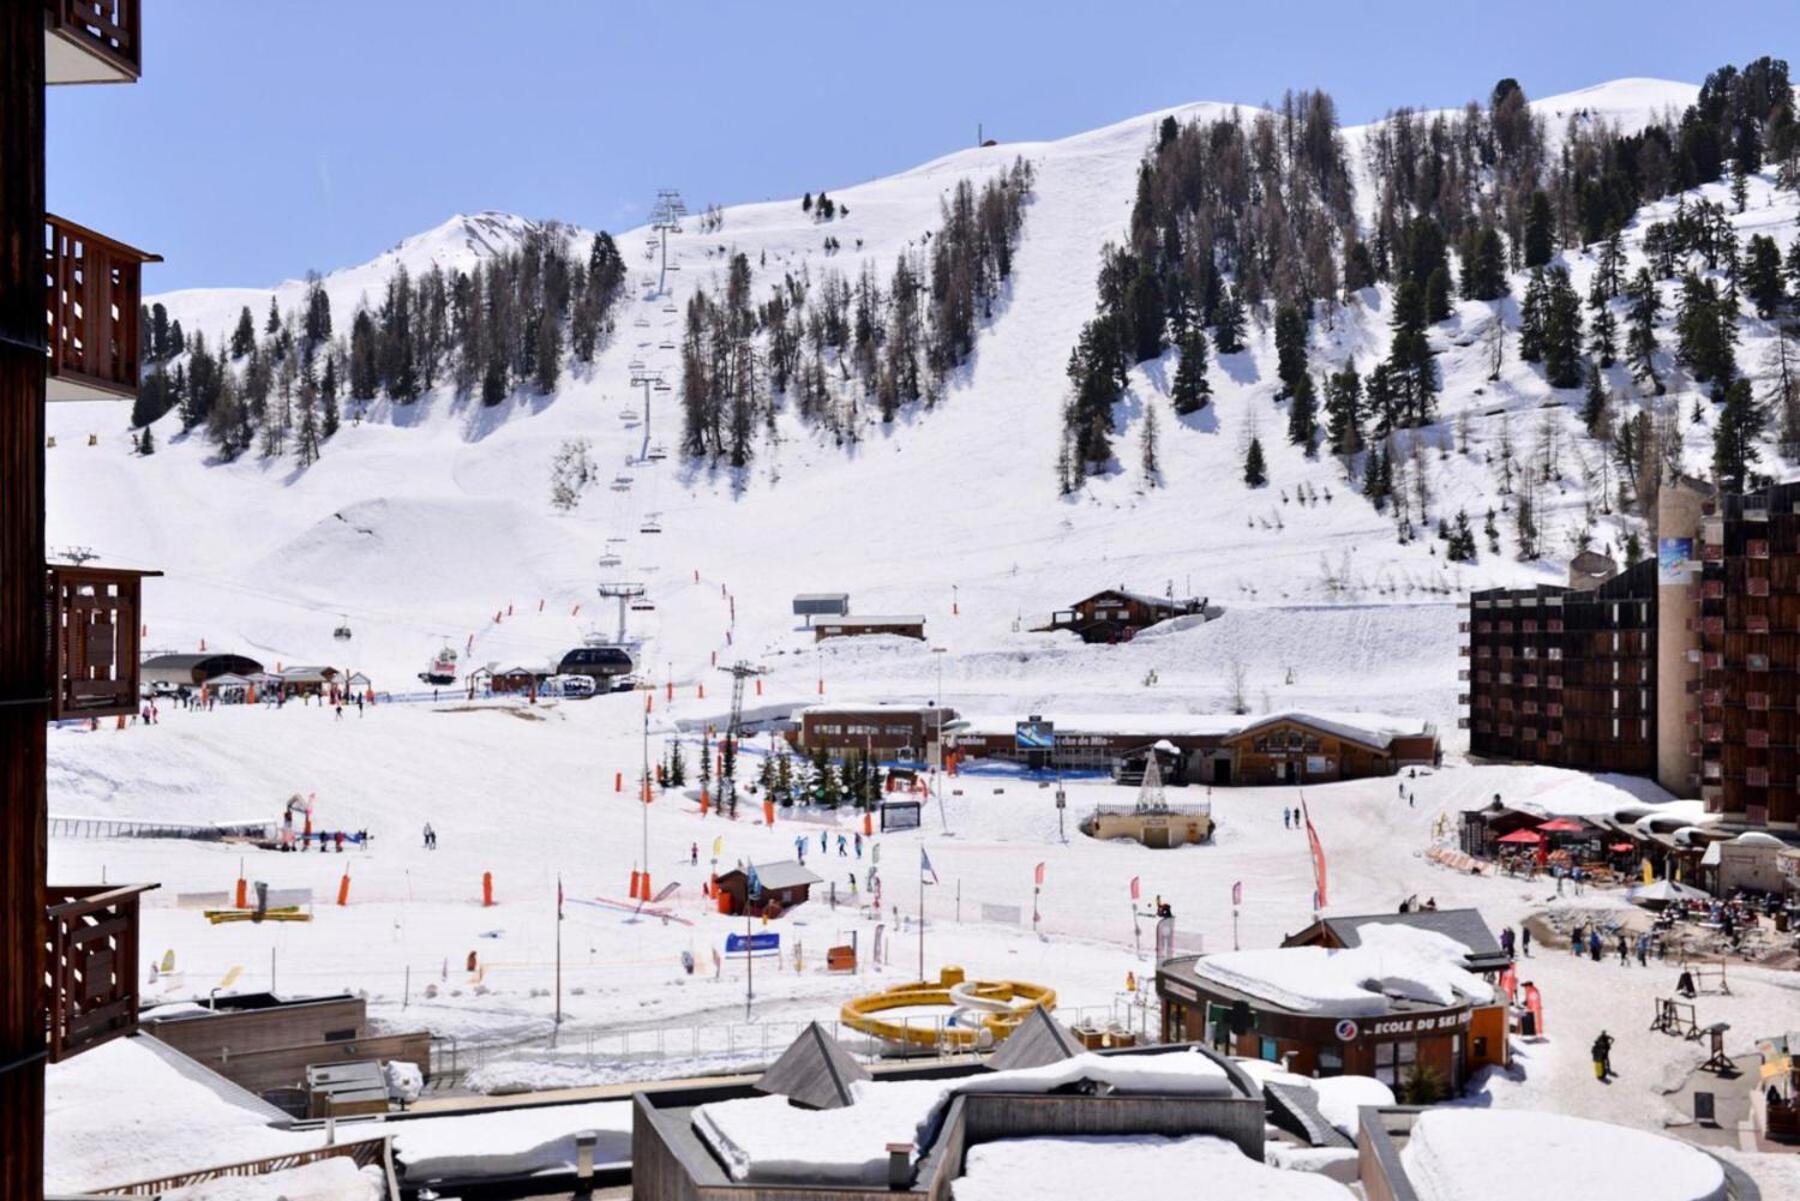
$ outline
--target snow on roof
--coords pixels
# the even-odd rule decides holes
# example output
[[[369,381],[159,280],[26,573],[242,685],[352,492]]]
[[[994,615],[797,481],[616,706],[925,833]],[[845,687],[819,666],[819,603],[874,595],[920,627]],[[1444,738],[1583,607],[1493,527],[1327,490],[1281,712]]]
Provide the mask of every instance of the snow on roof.
[[[1464,998],[1481,1003],[1492,999],[1492,987],[1464,968],[1467,947],[1447,935],[1397,924],[1377,923],[1360,927],[1361,945],[1351,948],[1295,947],[1228,952],[1196,959],[1191,970],[1201,979],[1297,1012],[1312,1012],[1348,1017],[1372,1017],[1388,1013],[1391,996],[1423,1004],[1452,1006]]]
[[[1424,722],[1381,714],[1278,711],[1263,715],[1152,712],[1140,713],[1044,714],[1045,719],[1053,722],[1059,734],[1161,737],[1233,737],[1276,722],[1289,721],[1367,745],[1385,748],[1395,736],[1419,735],[1429,732]],[[965,734],[989,737],[1012,734],[1019,719],[1015,717],[967,716]]]
[[[1312,1090],[1319,1113],[1341,1133],[1352,1140],[1356,1137],[1360,1108],[1365,1106],[1386,1107],[1396,1104],[1394,1093],[1388,1085],[1372,1077],[1357,1075],[1313,1078],[1286,1071],[1274,1064],[1259,1059],[1242,1059],[1237,1062],[1250,1075],[1264,1085],[1275,1084]]]
[[[48,1069],[46,1084],[45,1191],[53,1194],[95,1191],[183,1171],[312,1149],[325,1143],[323,1131],[302,1134],[271,1128],[284,1114],[149,1037],[118,1039]]]
[[[823,879],[795,861],[777,861],[755,865],[757,876],[763,887],[769,889],[784,889],[821,883]]]
[[[391,1123],[395,1158],[405,1165],[409,1179],[425,1180],[475,1176],[521,1175],[576,1168],[575,1134],[585,1130],[597,1131],[596,1164],[629,1162],[632,1105],[629,1099],[568,1105],[553,1105],[435,1118],[415,1118]]]
[[[1127,1093],[1170,1093],[1225,1097],[1233,1094],[1230,1079],[1215,1059],[1196,1051],[1148,1055],[1103,1056],[1089,1052],[1043,1067],[947,1079],[854,1081],[851,1086],[854,1103],[844,1108],[814,1111],[797,1109],[780,1096],[759,1096],[705,1104],[692,1111],[695,1131],[719,1156],[733,1180],[879,1185],[887,1183],[888,1144],[910,1142],[920,1151],[930,1145],[941,1110],[955,1095],[977,1092],[1043,1093],[1083,1080],[1105,1083]]]
[[[901,714],[927,714],[936,712],[939,706],[923,701],[896,701],[877,700],[864,702],[851,701],[810,705],[799,711],[798,716],[827,716],[842,715],[846,716],[866,714],[871,712]]]
[[[1281,1170],[1247,1157],[1231,1142],[1212,1136],[1169,1138],[1152,1135],[1001,1139],[971,1148],[954,1187],[955,1201],[1014,1201],[1023,1196],[1039,1201],[1057,1201],[1106,1197],[1150,1197],[1183,1194],[1254,1201],[1349,1201],[1354,1195],[1346,1186],[1317,1173]]]
[[[927,619],[922,615],[856,615],[833,616],[828,620],[821,623],[824,627],[851,625],[867,626],[872,625],[923,625]]]
[[[243,1177],[224,1177],[162,1192],[161,1201],[383,1201],[387,1194],[385,1177],[381,1167],[374,1165],[359,1169],[349,1158],[335,1157],[257,1176]]]
[[[1347,915],[1322,918],[1324,923],[1347,948],[1361,945],[1363,931],[1371,926],[1402,926],[1433,931],[1451,938],[1465,947],[1471,960],[1501,957],[1505,953],[1478,910],[1471,908],[1420,910],[1402,914]]]
[[[1486,1201],[1498,1197],[1627,1197],[1635,1201],[1722,1201],[1728,1194],[1721,1164],[1699,1149],[1658,1134],[1558,1113],[1498,1109],[1436,1108],[1418,1115],[1400,1158],[1419,1201]],[[1496,1173],[1497,1157],[1504,1152],[1504,1170]]]

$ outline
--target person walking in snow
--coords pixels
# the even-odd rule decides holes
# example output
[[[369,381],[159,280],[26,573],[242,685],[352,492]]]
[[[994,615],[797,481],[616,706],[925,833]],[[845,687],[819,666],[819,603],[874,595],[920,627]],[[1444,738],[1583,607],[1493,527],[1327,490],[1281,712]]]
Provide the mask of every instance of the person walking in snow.
[[[860,860],[862,856],[863,846],[863,838],[861,832],[856,832],[853,837],[855,857]]]
[[[1530,958],[1531,952],[1532,935],[1528,926],[1522,924],[1521,929],[1521,943],[1523,955]]]
[[[1622,966],[1629,966],[1630,958],[1628,939],[1622,930],[1618,935],[1617,948]]]
[[[1583,923],[1577,922],[1572,928],[1570,945],[1572,954],[1578,958],[1582,955],[1585,943]]]
[[[839,857],[847,857],[848,851],[848,842],[845,836],[840,833],[837,837],[837,848]]]
[[[698,848],[697,843],[691,843],[690,850],[690,866],[697,866],[698,860]]]
[[[1614,1075],[1610,1062],[1610,1051],[1614,1044],[1613,1038],[1603,1029],[1594,1041],[1591,1052],[1597,1079],[1604,1081]]]
[[[1290,828],[1291,824],[1291,810],[1285,806],[1283,808],[1283,818],[1284,828]]]
[[[1504,953],[1510,958],[1514,955],[1514,935],[1511,927],[1504,927],[1500,933],[1499,942]]]
[[[828,833],[822,830],[820,834],[821,849],[820,854],[827,854],[829,849],[828,837]]]
[[[1641,934],[1636,938],[1635,949],[1636,955],[1639,965],[1647,968],[1648,964],[1649,940],[1648,934]]]
[[[1597,928],[1589,931],[1588,942],[1591,962],[1599,963],[1602,957],[1603,945],[1600,933]]]

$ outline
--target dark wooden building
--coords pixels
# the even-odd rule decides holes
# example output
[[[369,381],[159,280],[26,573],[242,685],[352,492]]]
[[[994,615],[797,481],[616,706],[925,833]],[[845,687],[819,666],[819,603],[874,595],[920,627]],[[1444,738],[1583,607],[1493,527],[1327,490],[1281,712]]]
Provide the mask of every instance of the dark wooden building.
[[[716,877],[721,912],[739,917],[747,911],[758,916],[776,916],[808,901],[811,887],[822,882],[821,878],[797,862],[781,861],[754,866],[762,892],[753,899],[749,894],[748,872],[735,868]]]
[[[823,618],[814,625],[815,641],[823,641],[828,638],[891,635],[921,640],[925,639],[925,618],[921,615],[868,616],[860,615]]]
[[[1171,618],[1205,613],[1206,598],[1180,598],[1160,596],[1130,591],[1121,587],[1096,593],[1052,615],[1050,630],[1072,629],[1089,643],[1113,643],[1130,640],[1140,630]]]
[[[803,710],[787,737],[796,749],[811,753],[821,749],[832,759],[867,755],[883,762],[922,762],[929,759],[941,731],[953,725],[958,718],[955,709],[929,705],[846,704],[813,706]]]
[[[1547,585],[1526,589],[1489,589],[1472,593],[1469,618],[1463,622],[1466,692],[1471,753],[1486,758],[1535,762],[1588,770],[1648,775],[1655,771],[1657,696],[1656,670],[1657,606],[1656,562],[1647,559],[1589,589]]]
[[[263,664],[249,657],[231,653],[173,653],[154,656],[141,662],[140,673],[144,682],[178,688],[196,688],[216,677],[228,674],[249,677],[263,672]]]
[[[140,64],[137,0],[20,0],[0,7],[0,311],[0,1201],[40,1201],[44,1193],[44,1065],[137,1029],[137,904],[144,886],[50,886],[47,881],[46,723],[73,704],[94,715],[136,705],[137,655],[121,656],[118,626],[138,575],[90,568],[83,578],[64,576],[54,589],[45,556],[45,407],[54,376],[59,394],[130,397],[136,386],[138,266],[147,256],[114,254],[120,245],[47,216],[45,208],[45,91],[47,84],[135,80]]]

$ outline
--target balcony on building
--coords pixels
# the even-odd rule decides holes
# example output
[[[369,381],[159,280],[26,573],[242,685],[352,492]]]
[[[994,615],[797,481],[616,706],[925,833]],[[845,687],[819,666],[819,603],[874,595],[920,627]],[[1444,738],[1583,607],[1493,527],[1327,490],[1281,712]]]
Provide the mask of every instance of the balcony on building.
[[[137,713],[140,686],[141,580],[162,573],[86,565],[51,564],[46,566],[50,638],[51,720],[82,719]]]
[[[160,256],[146,252],[60,217],[46,213],[45,226],[47,397],[49,401],[127,399],[137,395],[140,370],[140,340],[141,268],[144,263],[162,261]]]
[[[44,0],[45,16],[46,83],[50,84],[135,83],[141,75],[139,0]]]
[[[139,997],[139,897],[158,885],[104,885],[47,887],[44,897],[46,961],[45,1006],[49,1014],[48,1055],[50,1062],[60,1062],[112,1039],[137,1032]]]

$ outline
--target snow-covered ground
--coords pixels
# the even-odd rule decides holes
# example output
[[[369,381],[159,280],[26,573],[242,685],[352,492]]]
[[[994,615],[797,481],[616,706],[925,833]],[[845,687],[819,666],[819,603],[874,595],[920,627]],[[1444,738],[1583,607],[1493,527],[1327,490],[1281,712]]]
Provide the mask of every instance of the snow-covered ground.
[[[1414,806],[1386,779],[1308,788],[1306,798],[1332,865],[1329,912],[1389,911],[1410,896],[1479,907],[1497,929],[1553,903],[1542,884],[1454,875],[1422,857],[1440,824],[1496,795],[1578,813],[1666,797],[1646,782],[1459,761],[1455,596],[1470,586],[1557,580],[1586,499],[1569,412],[1534,369],[1514,361],[1490,384],[1480,337],[1489,306],[1464,303],[1440,330],[1443,423],[1418,435],[1439,515],[1497,505],[1491,464],[1505,426],[1526,454],[1541,420],[1559,423],[1568,459],[1547,503],[1551,559],[1524,565],[1503,554],[1452,567],[1431,538],[1404,545],[1327,457],[1311,462],[1282,440],[1269,333],[1214,366],[1215,405],[1196,418],[1163,422],[1163,487],[1147,490],[1132,466],[1059,500],[1053,477],[1067,351],[1092,311],[1100,245],[1124,231],[1148,117],[1055,142],[963,151],[893,178],[832,191],[853,215],[820,228],[793,201],[728,208],[719,233],[676,235],[671,297],[632,292],[613,345],[557,392],[486,411],[438,393],[343,429],[311,470],[251,455],[225,466],[166,418],[153,457],[131,457],[125,406],[62,404],[50,412],[50,545],[88,545],[107,563],[164,570],[144,586],[148,648],[233,650],[276,664],[337,663],[400,693],[444,641],[473,663],[547,660],[616,622],[595,586],[606,579],[644,582],[654,609],[629,615],[654,692],[650,758],[676,729],[722,718],[723,664],[742,657],[770,669],[756,703],[778,709],[827,700],[932,697],[978,714],[1223,713],[1237,668],[1251,708],[1373,712],[1437,723],[1452,753],[1444,769],[1409,780]],[[795,832],[851,828],[849,817],[727,821],[670,794],[643,811],[629,793],[644,754],[641,694],[562,703],[392,704],[340,719],[315,706],[186,712],[165,704],[158,726],[50,732],[52,811],[153,819],[277,818],[288,795],[316,793],[318,826],[372,833],[367,851],[285,855],[188,842],[54,839],[53,878],[162,881],[145,900],[144,947],[177,957],[164,994],[199,996],[239,968],[237,988],[362,991],[384,1026],[433,1029],[513,1083],[572,1083],[631,1075],[588,1049],[632,1032],[684,1069],[737,1065],[760,1054],[754,1027],[832,1018],[848,995],[912,978],[919,967],[917,856],[926,847],[942,883],[926,890],[925,966],[1053,985],[1065,1009],[1120,1007],[1127,972],[1146,973],[1127,890],[1134,876],[1210,949],[1267,947],[1310,921],[1313,878],[1303,835],[1282,827],[1293,789],[1237,789],[1214,794],[1215,843],[1169,851],[1087,841],[1073,827],[1087,806],[1131,794],[1095,781],[1071,783],[1066,841],[1048,791],[1018,777],[961,776],[919,831],[878,837],[883,908],[869,909],[868,858],[809,857],[844,904],[818,899],[781,921],[785,959],[758,963],[748,1045],[716,1055],[692,1033],[743,1021],[743,966],[710,964],[734,924],[708,911],[697,893],[718,836],[723,865],[791,857]],[[776,271],[821,268],[825,232],[849,246],[832,264],[852,276],[865,255],[881,268],[936,223],[939,198],[961,177],[985,178],[1022,153],[1038,171],[1009,293],[943,402],[839,449],[785,416],[744,483],[640,453],[676,439],[678,407],[657,393],[650,435],[622,424],[630,358],[673,372],[670,313],[721,271],[720,245],[747,252],[761,289]],[[1672,973],[1542,954],[1526,969],[1545,995],[1549,1037],[1519,1047],[1519,1069],[1487,1083],[1485,1099],[1659,1128],[1668,1107],[1660,1092],[1692,1047],[1643,1030]],[[1209,596],[1224,616],[1107,648],[1029,630],[1053,609],[1118,584]],[[326,277],[340,327],[395,263],[461,265],[520,236],[518,219],[483,213],[409,240],[380,261]],[[929,644],[883,639],[816,646],[788,608],[795,592],[848,590],[855,611],[925,613]],[[179,895],[231,888],[241,864],[248,878],[315,893],[312,923],[212,926]],[[93,1164],[80,1136],[87,1058],[52,1071],[52,1138],[66,1138],[69,1188],[147,1175],[138,1162]],[[1793,1024],[1793,981],[1745,970],[1702,1017],[1730,1021],[1735,1044]],[[1314,367],[1386,353],[1387,295],[1376,289],[1315,330]],[[1598,112],[1628,123],[1693,98],[1690,85],[1628,80],[1538,103],[1549,113]],[[549,459],[569,437],[589,438],[602,473],[633,476],[626,492],[597,488],[568,516],[549,505]],[[260,319],[267,289],[166,295],[171,313],[212,340],[247,302]],[[580,902],[623,897],[646,843],[655,884],[679,884],[667,922]],[[1738,225],[1792,240],[1797,202],[1758,176]],[[1143,365],[1120,409],[1126,462],[1145,404],[1166,407],[1166,362]],[[565,1026],[551,1047],[557,879],[571,897],[562,931]],[[182,1163],[241,1159],[257,1133],[167,1147]],[[1262,431],[1272,486],[1243,488],[1239,452],[1253,424]],[[1602,1024],[1618,1038],[1614,1084],[1593,1081],[1586,1046]],[[854,980],[823,973],[824,950],[857,934],[866,967]],[[1746,316],[1740,362],[1759,371],[1768,330]],[[1040,912],[1040,922],[983,922],[983,904]],[[482,873],[493,872],[497,906],[480,905]],[[1695,467],[1710,427],[1688,426]],[[1566,256],[1583,292],[1592,262]],[[869,962],[879,924],[890,961]],[[351,904],[330,904],[347,869]],[[1649,211],[1626,234],[1635,255]]]

